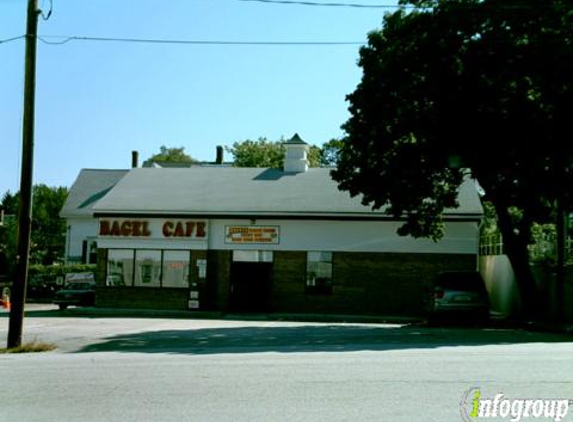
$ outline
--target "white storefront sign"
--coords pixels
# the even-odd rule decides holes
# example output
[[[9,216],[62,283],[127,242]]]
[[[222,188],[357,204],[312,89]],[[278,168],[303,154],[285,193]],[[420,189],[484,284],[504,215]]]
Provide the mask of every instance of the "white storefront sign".
[[[266,226],[244,225],[242,226],[225,226],[225,243],[232,244],[279,244],[280,240],[280,231],[279,226]]]

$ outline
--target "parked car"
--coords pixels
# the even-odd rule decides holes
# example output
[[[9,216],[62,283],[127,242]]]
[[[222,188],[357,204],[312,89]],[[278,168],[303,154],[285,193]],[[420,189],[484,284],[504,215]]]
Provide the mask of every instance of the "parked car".
[[[53,303],[58,305],[61,310],[65,310],[69,305],[82,306],[93,306],[95,303],[95,283],[87,281],[82,281],[78,282],[67,283],[64,288],[56,292],[54,298]]]
[[[38,275],[40,274],[30,276],[27,288],[27,298],[35,300],[53,300],[56,291],[58,287],[56,280],[56,276]]]
[[[429,316],[430,320],[443,319],[450,317],[452,321],[458,321],[460,318],[481,321],[486,321],[489,317],[489,297],[483,280],[479,272],[443,272],[438,275],[434,282],[429,303]]]

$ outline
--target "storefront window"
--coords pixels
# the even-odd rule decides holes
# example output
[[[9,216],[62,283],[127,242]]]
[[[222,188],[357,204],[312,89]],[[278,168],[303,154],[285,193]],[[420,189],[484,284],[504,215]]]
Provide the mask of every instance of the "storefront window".
[[[131,286],[133,281],[134,254],[134,250],[110,249],[108,252],[106,286]]]
[[[167,251],[169,250],[163,252],[163,278],[162,287],[188,288],[189,284],[190,254],[189,251]]]
[[[135,286],[150,287],[160,287],[161,267],[161,250],[136,250],[135,275]]]
[[[257,250],[233,250],[233,262],[273,262],[273,251]]]
[[[307,253],[307,271],[306,292],[313,294],[332,294],[332,252],[317,252],[313,251]]]

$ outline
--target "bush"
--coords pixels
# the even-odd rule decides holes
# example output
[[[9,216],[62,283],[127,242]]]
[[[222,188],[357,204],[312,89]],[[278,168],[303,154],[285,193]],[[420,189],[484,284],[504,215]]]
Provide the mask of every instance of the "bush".
[[[39,275],[43,276],[52,277],[63,276],[68,273],[79,273],[88,272],[95,273],[96,269],[96,264],[73,264],[69,265],[51,265],[47,266],[43,265],[31,265],[29,269],[29,276],[35,276]]]

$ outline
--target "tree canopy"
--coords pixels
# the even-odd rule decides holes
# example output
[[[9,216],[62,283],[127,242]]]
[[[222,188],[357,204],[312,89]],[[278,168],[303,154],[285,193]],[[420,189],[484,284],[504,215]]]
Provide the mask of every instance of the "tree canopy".
[[[253,167],[282,168],[285,155],[284,139],[276,141],[269,141],[267,138],[261,137],[255,141],[251,140],[247,140],[240,142],[236,142],[230,147],[224,148],[233,155],[233,164],[237,167]],[[311,145],[309,149],[308,158],[310,167],[319,167],[321,163],[321,149],[316,146]]]
[[[322,166],[332,166],[334,167],[338,165],[339,155],[343,145],[344,145],[343,141],[338,139],[331,139],[331,140],[323,144],[320,153],[320,160]]]
[[[568,193],[563,187],[571,185],[573,143],[567,141],[569,133],[569,108],[573,98],[573,9],[569,1],[511,0],[415,0],[400,2],[419,8],[398,10],[385,16],[382,29],[369,34],[368,45],[361,49],[359,62],[364,76],[355,91],[348,96],[350,117],[343,127],[346,133],[338,167],[332,174],[342,188],[354,195],[363,194],[364,202],[376,208],[387,206],[390,213],[406,220],[399,233],[438,239],[443,229],[441,215],[444,208],[457,207],[457,190],[467,171],[479,181],[496,210],[507,251],[517,276],[525,307],[531,312],[536,291],[527,262],[527,247],[533,222],[547,221],[557,199],[567,199]],[[513,218],[508,211],[514,206],[520,218]]]
[[[51,187],[41,184],[33,186],[33,202],[31,236],[31,262],[40,264],[49,265],[59,260],[63,259],[65,250],[66,226],[65,219],[58,216],[68,195],[68,190],[64,187]],[[19,193],[13,194],[6,192],[3,196],[0,203],[0,209],[4,210],[5,222],[0,228],[0,260],[3,264],[4,272],[10,272],[15,262],[17,243],[17,236],[19,201]]]
[[[164,145],[162,145],[159,152],[151,156],[146,162],[159,162],[157,163],[166,162],[189,163],[193,163],[198,161],[189,155],[185,153],[185,148],[183,147],[175,148],[177,147],[167,147]]]

